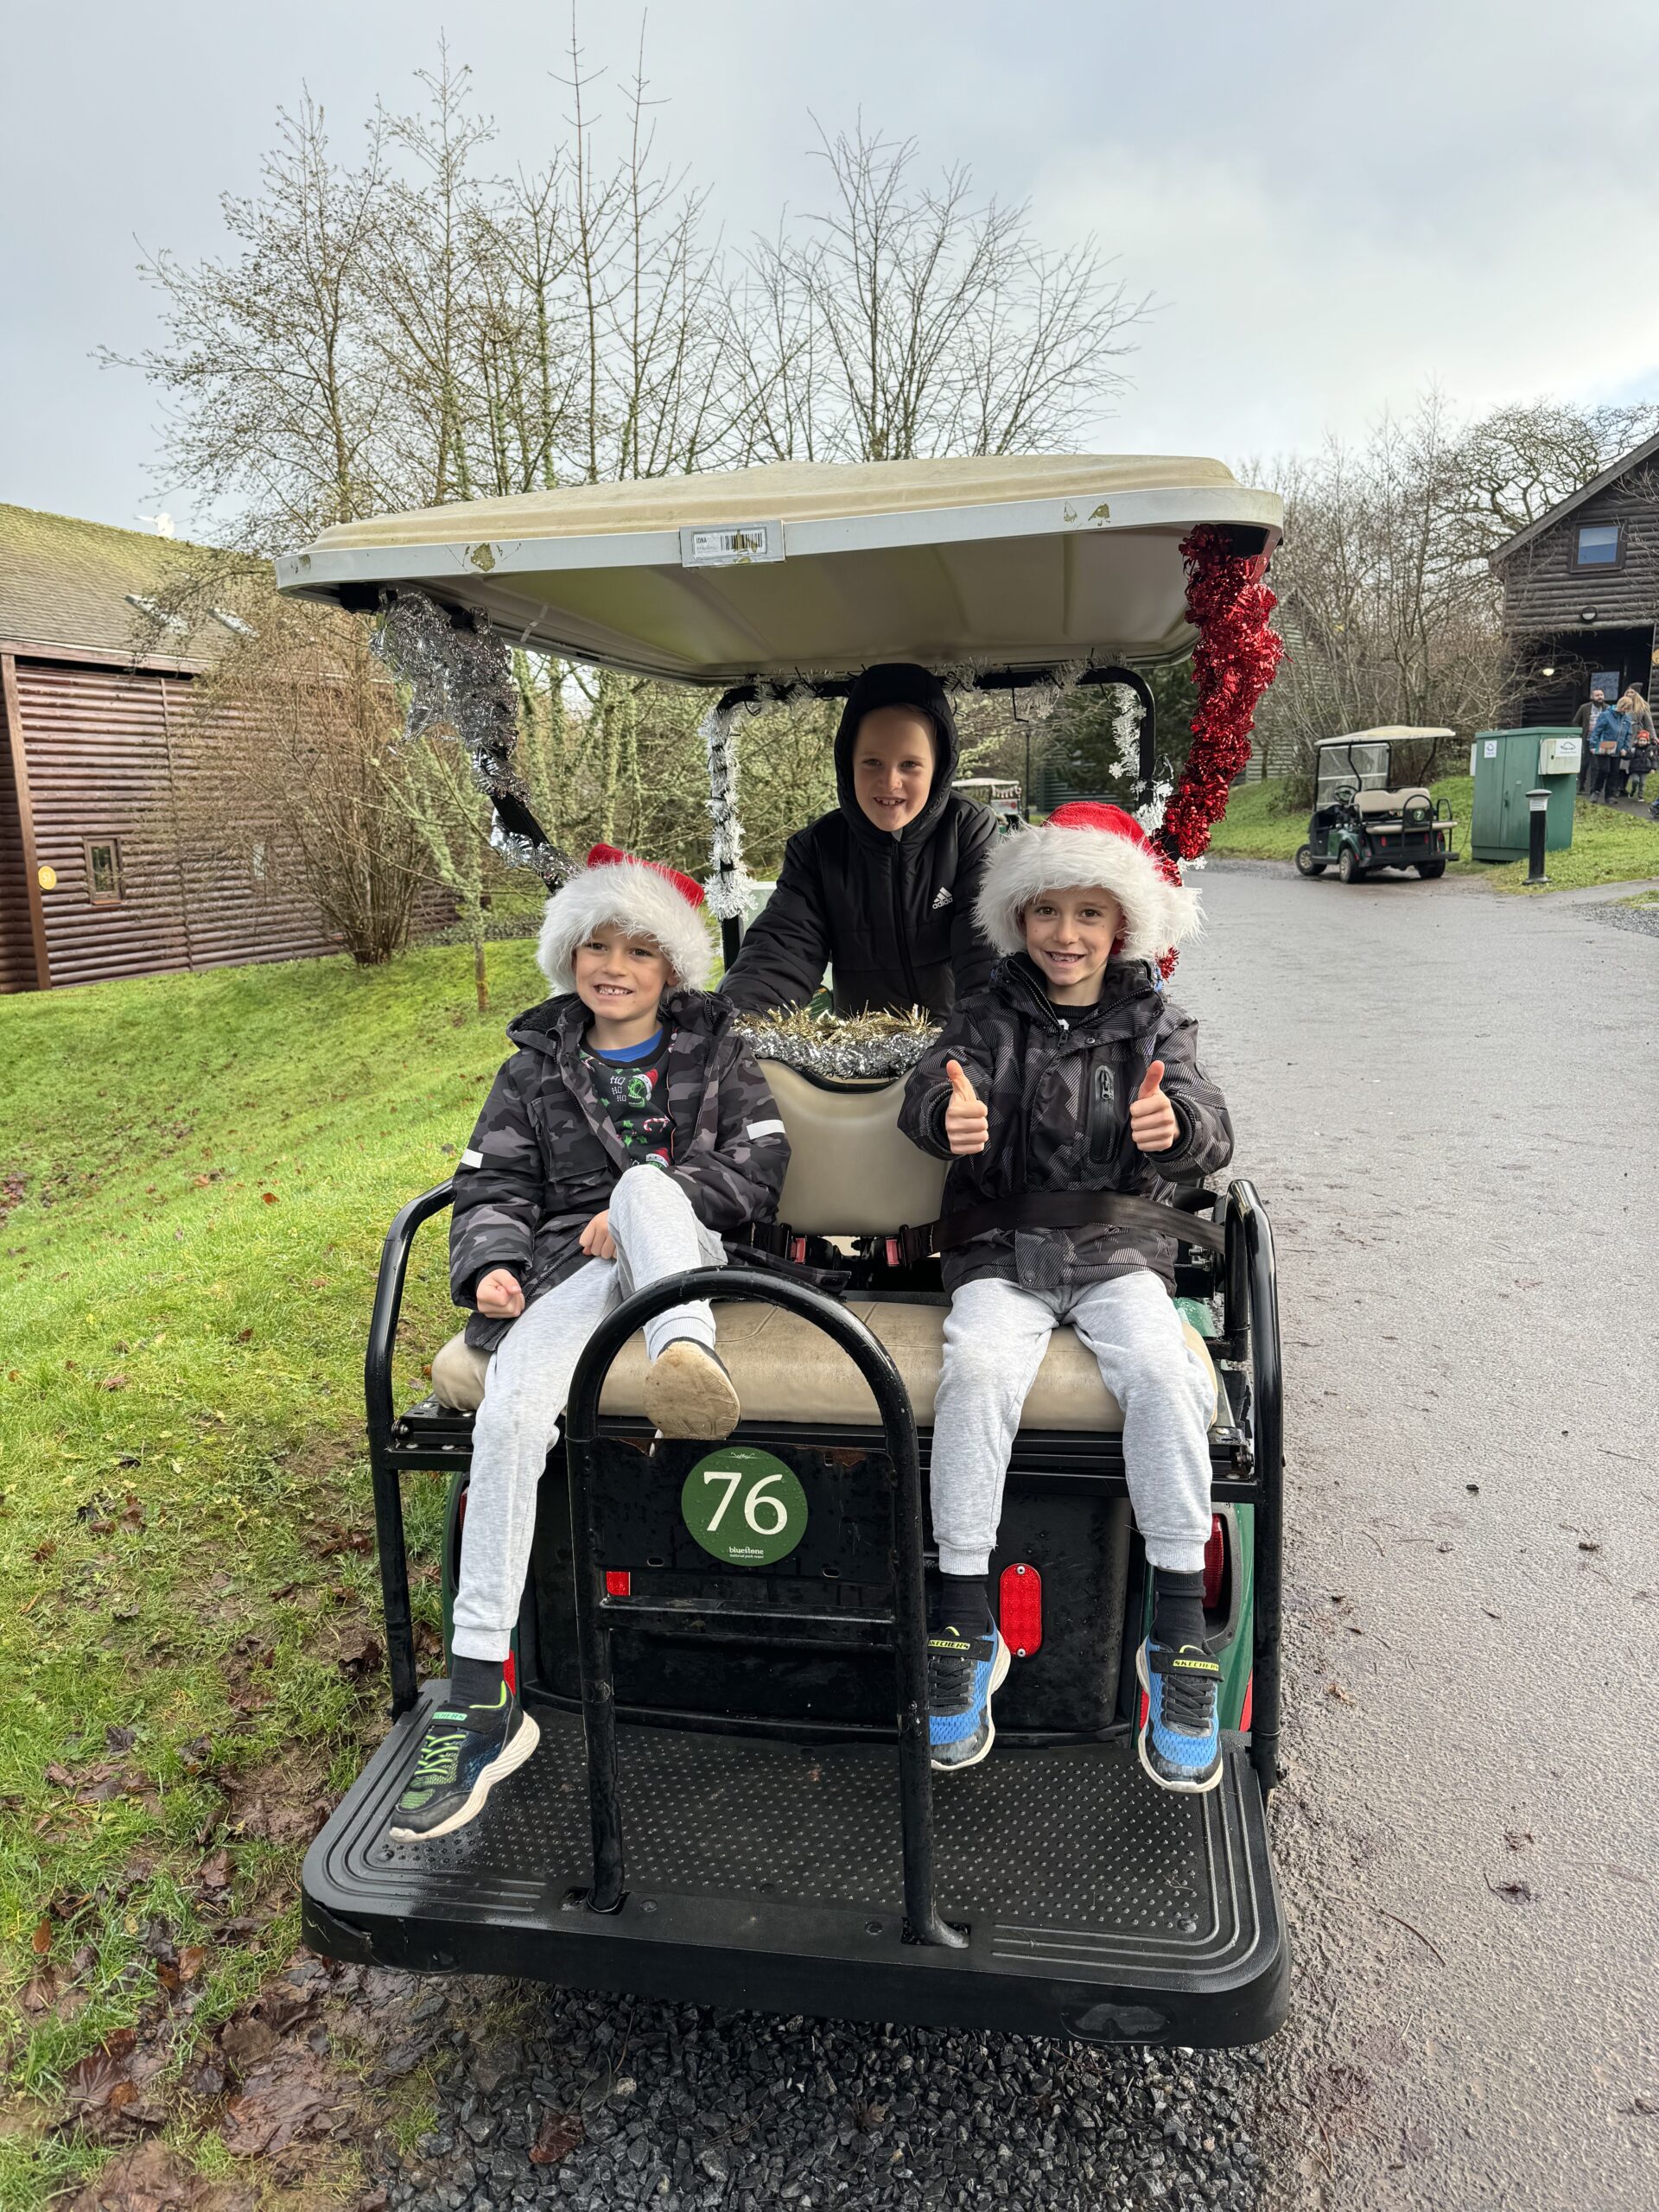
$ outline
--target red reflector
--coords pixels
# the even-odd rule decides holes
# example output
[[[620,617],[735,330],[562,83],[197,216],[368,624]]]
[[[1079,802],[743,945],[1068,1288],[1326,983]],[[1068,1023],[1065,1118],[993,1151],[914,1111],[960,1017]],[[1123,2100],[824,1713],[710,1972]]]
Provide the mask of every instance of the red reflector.
[[[627,1597],[631,1595],[631,1570],[607,1570],[605,1577],[606,1594],[611,1597]]]
[[[1225,1563],[1225,1542],[1222,1521],[1219,1516],[1212,1516],[1211,1530],[1205,1549],[1203,1567],[1203,1601],[1206,1609],[1213,1609],[1219,1605]]]
[[[1247,1682],[1243,1705],[1239,1726],[1242,1732],[1248,1732],[1251,1726],[1253,1709],[1253,1672]]]
[[[517,1675],[516,1656],[511,1649],[504,1663],[504,1680],[510,1694],[517,1693]]]
[[[999,1623],[1002,1636],[1015,1657],[1025,1658],[1033,1655],[1041,1646],[1043,1632],[1041,1579],[1034,1566],[1021,1564],[1005,1567],[999,1580]]]

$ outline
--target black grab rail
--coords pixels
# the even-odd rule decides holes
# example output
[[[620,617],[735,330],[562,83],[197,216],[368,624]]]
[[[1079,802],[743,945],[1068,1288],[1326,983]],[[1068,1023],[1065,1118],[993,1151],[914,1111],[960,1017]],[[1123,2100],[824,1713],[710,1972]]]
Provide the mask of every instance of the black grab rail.
[[[893,1471],[894,1599],[892,1617],[898,1709],[901,1831],[906,1917],[911,1940],[944,1948],[963,1948],[965,1938],[939,1918],[934,1898],[920,1469],[915,1421],[907,1391],[889,1352],[861,1320],[822,1292],[792,1281],[727,1268],[701,1268],[662,1280],[632,1296],[602,1320],[582,1351],[570,1384],[565,1427],[575,1572],[574,1586],[593,1842],[594,1883],[585,1904],[600,1914],[619,1910],[625,1894],[625,1856],[619,1790],[612,1620],[591,1519],[592,1460],[602,1385],[617,1355],[642,1325],[673,1306],[707,1299],[756,1300],[781,1307],[818,1326],[853,1360],[874,1397]]]
[[[1274,1244],[1269,1220],[1252,1183],[1240,1179],[1229,1185],[1225,1214],[1224,1327],[1233,1344],[1242,1346],[1246,1322],[1250,1356],[1250,1424],[1255,1478],[1258,1487],[1255,1516],[1253,1674],[1250,1754],[1264,1803],[1276,1783],[1281,1724],[1283,1530],[1283,1390]]]
[[[366,1419],[393,1719],[414,1707],[418,1694],[418,1677],[398,1468],[390,1458],[394,1418],[391,1361],[413,1240],[422,1224],[452,1203],[453,1179],[424,1192],[404,1205],[395,1217],[384,1242],[365,1360]]]

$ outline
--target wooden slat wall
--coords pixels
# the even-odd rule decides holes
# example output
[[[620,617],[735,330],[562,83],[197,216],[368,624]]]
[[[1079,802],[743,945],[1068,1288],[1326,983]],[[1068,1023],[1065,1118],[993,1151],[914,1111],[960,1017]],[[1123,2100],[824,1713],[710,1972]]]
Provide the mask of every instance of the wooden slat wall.
[[[26,862],[5,714],[3,691],[0,691],[0,993],[11,993],[35,988],[36,981],[30,911],[25,878]]]
[[[309,955],[334,950],[315,909],[273,852],[266,882],[255,883],[245,855],[234,861],[179,862],[167,827],[172,777],[190,772],[185,753],[187,683],[156,673],[20,658],[16,668],[40,861],[57,870],[58,884],[44,900],[54,986],[124,976]],[[124,897],[119,906],[94,906],[88,896],[82,840],[120,840]]]
[[[1659,500],[1651,495],[1645,471],[1637,479],[1615,481],[1504,563],[1500,572],[1504,589],[1504,627],[1510,632],[1549,634],[1582,629],[1582,611],[1593,607],[1599,626],[1650,624],[1659,596]],[[1573,566],[1580,525],[1621,522],[1624,531],[1624,560],[1618,569],[1580,570]]]

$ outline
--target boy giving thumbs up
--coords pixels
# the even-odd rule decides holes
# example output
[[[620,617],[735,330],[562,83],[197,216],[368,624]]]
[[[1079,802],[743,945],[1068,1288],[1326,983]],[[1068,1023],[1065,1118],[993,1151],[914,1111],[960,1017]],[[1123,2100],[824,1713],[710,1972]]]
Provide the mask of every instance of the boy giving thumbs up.
[[[1166,999],[1157,962],[1198,927],[1195,894],[1169,882],[1138,823],[1115,807],[1074,802],[1044,825],[998,841],[976,906],[980,926],[1003,957],[985,989],[965,1000],[908,1082],[900,1126],[924,1150],[951,1160],[940,1221],[944,1281],[952,1297],[935,1420],[929,1487],[941,1571],[928,1644],[932,1764],[945,1772],[978,1763],[992,1747],[992,1696],[1007,1672],[1008,1654],[990,1613],[988,1580],[1008,1459],[1023,1406],[1057,1325],[1069,1324],[1097,1361],[1103,1382],[1122,1407],[1128,1487],[1154,1580],[1154,1624],[1136,1657],[1147,1702],[1139,1754],[1152,1781],[1173,1790],[1205,1791],[1219,1781],[1218,1666],[1205,1647],[1201,1567],[1211,1520],[1208,1433],[1213,1409],[1209,1375],[1186,1344],[1172,1300],[1175,1243],[1157,1217],[1112,1199],[1170,1201],[1176,1185],[1217,1171],[1231,1158],[1232,1130],[1224,1098],[1198,1065],[1196,1024]]]

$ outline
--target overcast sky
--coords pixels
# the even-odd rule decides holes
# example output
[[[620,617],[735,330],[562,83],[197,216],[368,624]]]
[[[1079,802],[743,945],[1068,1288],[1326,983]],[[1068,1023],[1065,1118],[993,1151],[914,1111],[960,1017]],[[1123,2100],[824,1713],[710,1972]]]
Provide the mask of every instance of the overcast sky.
[[[815,198],[812,118],[916,136],[931,166],[965,159],[985,191],[1029,201],[1039,232],[1058,245],[1092,228],[1133,289],[1158,296],[1115,415],[1089,441],[1106,449],[1255,455],[1353,432],[1435,379],[1462,408],[1551,393],[1588,399],[1659,397],[1659,145],[1647,92],[1659,70],[1659,10],[1651,0],[1402,0],[1360,10],[1319,0],[1150,7],[1142,0],[658,0],[646,34],[662,145],[712,185],[720,221],[734,238]],[[160,472],[156,397],[136,373],[97,368],[92,348],[137,351],[158,334],[135,242],[194,259],[219,247],[219,193],[253,191],[278,108],[310,87],[346,154],[375,99],[412,104],[411,72],[433,60],[442,29],[499,127],[501,166],[537,163],[561,127],[566,8],[530,0],[354,0],[347,6],[59,1],[8,12],[0,281],[0,499],[127,524],[159,505],[204,536],[213,518]],[[582,20],[589,63],[629,67],[639,16],[626,0],[588,1]]]

